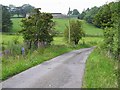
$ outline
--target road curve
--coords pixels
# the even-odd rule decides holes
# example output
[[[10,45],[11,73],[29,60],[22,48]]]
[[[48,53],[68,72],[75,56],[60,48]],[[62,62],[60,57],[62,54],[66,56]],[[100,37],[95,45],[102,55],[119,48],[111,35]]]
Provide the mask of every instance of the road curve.
[[[94,48],[93,46],[92,48],[88,48],[77,50],[71,51],[73,52],[66,53],[50,60],[45,62],[41,64],[31,68],[25,71],[10,78],[2,82],[2,88],[81,88],[82,84],[82,80],[84,73],[85,65],[87,58]]]

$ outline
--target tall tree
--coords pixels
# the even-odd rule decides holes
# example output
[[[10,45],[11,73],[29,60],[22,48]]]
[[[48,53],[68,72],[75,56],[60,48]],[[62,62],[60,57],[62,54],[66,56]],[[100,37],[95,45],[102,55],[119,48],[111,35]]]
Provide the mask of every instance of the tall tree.
[[[71,20],[70,23],[70,39],[73,43],[74,42],[75,45],[77,45],[79,41],[84,35],[84,31],[82,29],[82,25],[81,21],[77,20]],[[68,40],[69,36],[69,28],[67,25],[64,33],[66,40]]]
[[[2,32],[2,5],[0,3],[0,32]]]
[[[105,5],[101,7],[99,11],[95,16],[94,20],[94,24],[98,27],[104,28],[107,27],[112,27],[113,22],[111,21],[112,13],[109,5],[105,4]]]
[[[86,12],[84,10],[82,13],[78,15],[78,19],[79,19],[83,20],[86,14]]]
[[[74,9],[72,13],[72,15],[79,15],[80,14],[78,10],[76,9]]]
[[[95,16],[99,10],[99,8],[95,6],[96,7],[90,8],[92,9],[88,9],[87,8],[86,13],[84,17],[84,21],[85,20],[89,23],[93,23],[93,20]]]
[[[23,26],[22,25],[23,29],[21,32],[22,33],[23,33],[24,38],[27,43],[28,41],[29,47],[30,49],[32,45],[35,45],[36,47],[43,46],[50,44],[53,39],[53,35],[54,37],[53,32],[54,32],[53,29],[54,23],[52,19],[53,18],[51,14],[47,13],[42,13],[38,10],[40,9],[35,9],[35,11],[33,15],[29,16],[29,17],[22,20]]]
[[[5,32],[9,32],[11,30],[12,26],[11,16],[7,6],[2,6],[2,31]]]

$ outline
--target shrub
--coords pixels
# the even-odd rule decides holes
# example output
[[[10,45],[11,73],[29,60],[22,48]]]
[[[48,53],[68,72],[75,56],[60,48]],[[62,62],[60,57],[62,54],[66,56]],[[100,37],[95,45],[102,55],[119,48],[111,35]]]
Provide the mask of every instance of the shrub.
[[[82,29],[82,25],[81,21],[77,20],[71,20],[69,24],[70,24],[70,26],[66,26],[66,28],[64,34],[67,41],[68,41],[69,37],[69,30],[70,30],[70,41],[74,42],[74,43],[76,46],[81,38],[82,40],[82,38],[84,35],[84,31]],[[69,29],[69,28],[70,28],[70,29]]]

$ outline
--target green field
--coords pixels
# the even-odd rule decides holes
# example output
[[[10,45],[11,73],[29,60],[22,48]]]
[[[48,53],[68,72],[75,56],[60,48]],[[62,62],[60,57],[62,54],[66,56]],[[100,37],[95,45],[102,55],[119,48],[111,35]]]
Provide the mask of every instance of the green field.
[[[53,20],[55,23],[55,30],[56,30],[63,33],[66,27],[66,25],[68,25],[69,24],[68,19],[53,19]]]
[[[12,31],[10,32],[15,33],[21,30],[22,28],[21,27],[22,21],[21,23],[22,18],[13,18],[11,19],[13,23]]]
[[[83,29],[87,35],[91,35],[92,36],[97,35],[95,36],[100,35],[100,36],[103,35],[103,30],[99,28],[97,28],[94,26],[85,22],[86,21],[82,21],[83,23]],[[53,20],[55,23],[55,30],[60,32],[63,33],[66,27],[66,25],[69,25],[68,19],[53,19]],[[22,18],[14,18],[12,19],[13,23],[13,27],[12,32],[16,32],[21,30],[22,29],[20,25],[23,24],[21,22]]]
[[[82,21],[83,23],[83,29],[87,35],[89,35],[94,36],[94,35],[98,36],[102,36],[103,34],[103,29],[97,28],[94,26],[90,24],[86,23],[86,21]]]
[[[92,37],[95,35],[99,32],[102,34],[102,30],[95,27],[82,21],[84,24],[83,23],[83,28],[84,28],[87,34],[89,34],[94,35],[91,37],[84,37],[81,41],[80,39],[79,45],[75,46],[67,43],[66,42],[64,38],[65,37],[54,37],[54,39],[51,44],[53,44],[49,47],[43,48],[36,50],[31,54],[31,52],[27,54],[24,58],[20,55],[22,54],[16,54],[16,56],[11,56],[3,57],[3,61],[2,59],[3,65],[2,64],[3,69],[2,73],[2,79],[4,80],[10,77],[27,69],[43,62],[57,56],[69,51],[77,49],[90,47],[95,46],[100,43],[102,42],[103,38],[101,37]],[[23,39],[22,35],[15,35],[5,34],[5,32],[2,36],[2,40],[1,44],[3,41],[7,49],[9,46],[8,50],[10,48],[8,42],[13,42],[17,37],[20,44],[23,43]],[[63,33],[65,28],[65,25],[68,25],[68,19],[52,19],[56,22],[55,29],[56,30]],[[12,33],[15,33],[21,30],[21,18],[14,18],[12,19],[13,23],[13,26]],[[16,49],[19,50],[20,50],[20,48],[19,46],[18,48],[19,44]],[[17,51],[17,53],[20,53],[20,51]],[[12,48],[14,48],[13,46]],[[8,46],[7,45],[8,43]],[[46,57],[47,56],[49,57]]]
[[[0,41],[1,44],[2,42],[6,43],[10,42],[16,38],[18,38],[18,41],[21,43],[23,43],[23,39],[21,35],[10,35],[2,34],[2,41]],[[1,33],[0,35],[1,37]]]

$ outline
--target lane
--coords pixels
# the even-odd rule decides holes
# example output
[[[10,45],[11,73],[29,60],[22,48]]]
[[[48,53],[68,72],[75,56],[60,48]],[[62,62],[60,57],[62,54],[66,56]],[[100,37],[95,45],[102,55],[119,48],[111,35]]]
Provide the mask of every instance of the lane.
[[[82,80],[84,73],[85,65],[87,58],[94,48],[93,46],[92,48],[88,48],[77,50],[75,50],[71,52],[64,54],[52,59],[41,64],[31,68],[19,74],[14,76],[3,82],[2,83],[2,87],[5,88],[81,88],[82,84]]]

